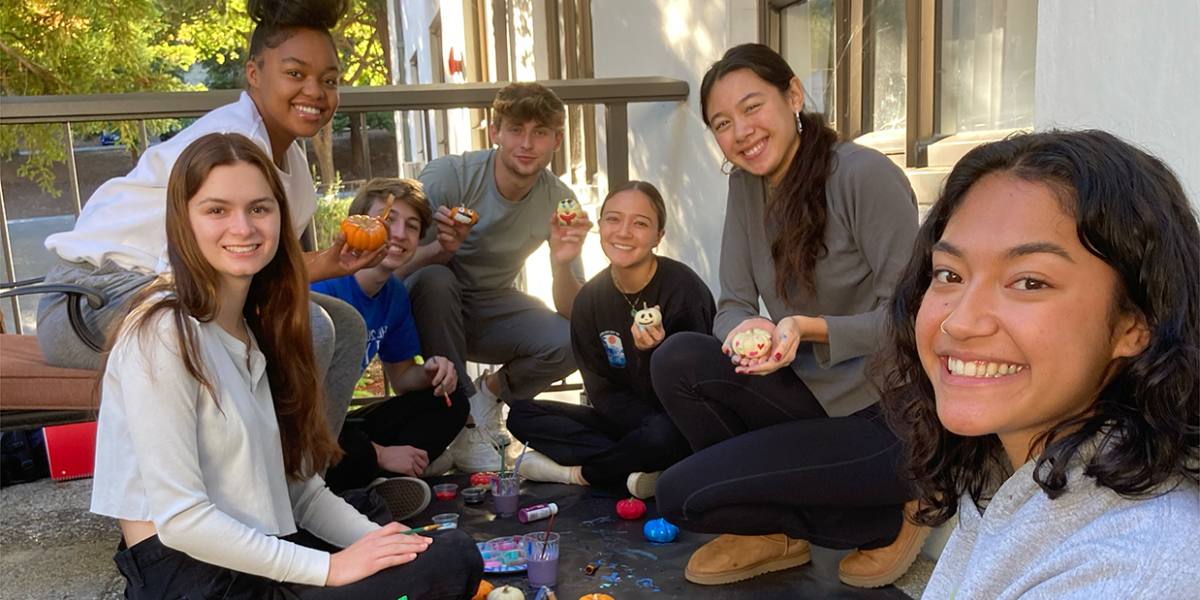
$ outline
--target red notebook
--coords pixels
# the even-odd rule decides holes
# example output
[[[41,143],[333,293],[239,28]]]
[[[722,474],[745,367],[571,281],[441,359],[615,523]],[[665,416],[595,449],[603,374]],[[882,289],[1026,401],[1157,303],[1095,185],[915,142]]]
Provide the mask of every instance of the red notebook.
[[[50,475],[57,482],[94,476],[94,464],[96,432],[97,423],[93,421],[84,423],[48,427],[44,428],[44,436],[48,457]]]

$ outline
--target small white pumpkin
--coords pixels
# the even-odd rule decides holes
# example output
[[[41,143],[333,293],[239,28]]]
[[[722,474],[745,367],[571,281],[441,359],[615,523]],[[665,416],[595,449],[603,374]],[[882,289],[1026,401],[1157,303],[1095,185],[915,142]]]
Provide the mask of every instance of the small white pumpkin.
[[[662,315],[658,308],[654,307],[648,307],[641,310],[637,311],[634,318],[635,324],[645,327],[652,327],[661,324],[662,320]]]
[[[495,589],[488,594],[487,600],[525,600],[525,594],[519,589],[509,585],[505,585]]]
[[[762,329],[754,328],[742,332],[734,336],[732,343],[732,350],[737,354],[743,357],[751,359],[757,359],[766,357],[771,349],[772,341],[771,334]]]

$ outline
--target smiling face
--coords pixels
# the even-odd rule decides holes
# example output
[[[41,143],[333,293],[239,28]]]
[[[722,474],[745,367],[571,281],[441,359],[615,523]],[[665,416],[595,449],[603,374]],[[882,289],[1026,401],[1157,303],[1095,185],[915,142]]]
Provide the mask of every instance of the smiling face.
[[[598,227],[603,252],[615,268],[626,269],[640,265],[652,259],[654,247],[658,245],[664,233],[660,228],[652,202],[646,194],[634,189],[619,192],[611,197],[603,204]]]
[[[215,270],[221,279],[223,288],[248,286],[251,279],[272,260],[277,252],[281,227],[280,207],[267,180],[258,168],[247,162],[214,167],[202,185],[188,202],[188,216],[195,239],[203,257]]]
[[[520,124],[506,120],[502,120],[491,128],[492,141],[498,146],[496,169],[504,169],[517,179],[535,177],[549,165],[562,140],[562,133],[549,126],[542,125],[533,120]]]
[[[723,76],[714,83],[707,99],[708,120],[710,128],[727,159],[736,166],[752,174],[766,177],[774,186],[779,184],[799,146],[795,113],[803,108],[803,92],[799,80],[793,77],[787,91],[783,92],[748,69],[739,69]]]
[[[949,221],[931,256],[933,279],[918,311],[915,334],[920,359],[934,389],[939,420],[951,432],[965,436],[998,435],[1016,468],[1025,462],[1035,438],[1066,418],[1086,412],[1106,380],[1106,374],[1114,359],[1136,355],[1145,346],[1146,332],[1135,317],[1114,313],[1117,274],[1110,266],[1084,248],[1078,238],[1073,217],[1064,212],[1056,195],[1047,187],[1003,174],[991,174],[974,183]]]
[[[275,48],[266,48],[246,65],[246,74],[250,96],[254,101],[267,128],[274,147],[278,141],[284,147],[298,137],[312,137],[332,119],[339,102],[338,86],[340,79],[338,58],[328,34],[310,29],[299,29],[292,36]]]
[[[402,266],[411,260],[418,244],[421,228],[421,221],[415,209],[408,203],[398,199],[393,204],[384,222],[387,232],[387,252],[379,267],[388,271],[392,271]],[[386,201],[377,199],[372,204],[367,213],[370,217],[378,217],[383,214],[386,207]]]

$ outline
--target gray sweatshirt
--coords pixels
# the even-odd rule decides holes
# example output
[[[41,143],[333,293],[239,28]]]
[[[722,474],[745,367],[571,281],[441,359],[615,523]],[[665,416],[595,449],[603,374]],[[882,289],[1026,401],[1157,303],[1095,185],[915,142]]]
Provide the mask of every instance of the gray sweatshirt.
[[[922,598],[928,600],[1078,599],[1082,600],[1135,599],[1154,600],[1195,599],[1200,597],[1200,490],[1192,483],[1182,483],[1164,495],[1142,500],[1126,499],[1084,475],[1081,465],[1069,470],[1067,493],[1052,501],[1033,481],[1033,460],[1022,467],[1000,487],[982,516],[968,496],[960,506],[960,520],[945,548]]]
[[[774,264],[770,248],[775,233],[764,228],[764,212],[768,195],[766,179],[738,170],[731,174],[720,258],[721,291],[713,334],[723,341],[729,332],[746,319],[760,316],[760,296],[773,322],[792,315],[823,317],[828,324],[829,344],[801,342],[791,366],[832,418],[849,415],[873,404],[878,398],[862,372],[866,357],[877,349],[883,331],[884,307],[911,252],[919,224],[915,196],[903,171],[879,151],[843,141],[835,147],[834,165],[826,184],[827,214],[825,242],[829,252],[815,264],[816,296],[802,295],[797,281],[789,290],[791,305],[776,295]]]

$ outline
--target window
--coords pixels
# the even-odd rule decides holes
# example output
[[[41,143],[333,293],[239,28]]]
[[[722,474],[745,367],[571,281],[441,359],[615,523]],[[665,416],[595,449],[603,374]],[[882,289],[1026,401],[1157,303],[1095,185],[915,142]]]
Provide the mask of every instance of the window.
[[[1037,0],[759,0],[759,39],[782,53],[805,86],[808,109],[822,112],[842,136],[878,148],[909,167],[949,166],[969,147],[1032,124]]]

